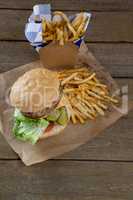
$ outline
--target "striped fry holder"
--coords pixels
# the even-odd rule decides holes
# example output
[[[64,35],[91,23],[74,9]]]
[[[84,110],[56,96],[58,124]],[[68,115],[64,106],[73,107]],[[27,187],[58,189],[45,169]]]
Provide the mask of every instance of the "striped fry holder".
[[[28,17],[28,21],[25,26],[25,35],[27,39],[34,48],[35,48],[38,52],[40,48],[45,46],[49,44],[49,43],[44,41],[42,37],[42,19],[44,18],[49,21],[51,21],[52,17],[51,7],[50,4],[38,4],[33,7],[33,11],[29,18]],[[86,31],[89,24],[91,16],[91,13],[85,12],[84,11],[84,15],[88,16],[87,17],[87,21],[85,27],[85,29]],[[72,42],[77,46],[80,47],[81,42],[84,40],[84,35],[78,39]],[[70,21],[76,16],[69,16]],[[77,16],[79,13],[76,14],[76,15]]]

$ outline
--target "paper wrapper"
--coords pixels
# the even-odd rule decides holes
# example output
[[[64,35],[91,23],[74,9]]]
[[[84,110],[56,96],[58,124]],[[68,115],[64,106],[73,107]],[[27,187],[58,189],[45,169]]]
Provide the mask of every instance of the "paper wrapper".
[[[8,143],[19,156],[26,166],[30,165],[44,161],[72,150],[88,141],[93,137],[99,134],[106,128],[112,124],[125,114],[120,112],[118,108],[112,108],[108,111],[106,113],[105,117],[99,117],[93,121],[88,121],[85,125],[77,124],[79,125],[74,125],[70,123],[60,134],[46,139],[38,142],[37,144],[33,145],[26,142],[22,142],[15,139],[12,134],[13,116],[13,110],[7,102],[7,98],[9,89],[16,79],[25,72],[30,69],[38,67],[43,67],[38,60],[37,62],[33,62],[14,69],[0,75],[0,86],[1,90],[0,95],[0,109],[1,127],[1,131]],[[107,84],[113,93],[117,88],[116,84],[109,74],[105,70],[96,60],[92,54],[87,50],[86,46],[83,45],[80,50],[80,54],[78,58],[79,62],[86,65],[93,70],[96,71],[97,75],[103,80],[103,82]]]

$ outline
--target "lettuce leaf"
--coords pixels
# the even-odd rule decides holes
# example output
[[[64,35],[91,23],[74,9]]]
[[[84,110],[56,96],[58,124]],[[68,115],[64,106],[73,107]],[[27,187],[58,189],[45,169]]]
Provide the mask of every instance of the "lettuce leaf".
[[[48,115],[46,119],[42,118],[38,119],[32,119],[23,115],[19,110],[20,109],[15,109],[14,116],[14,120],[13,133],[16,138],[23,141],[28,141],[32,143],[33,144],[35,144],[46,129],[48,127],[49,123],[53,122],[61,125],[65,125],[68,123],[68,119],[67,112],[65,107],[61,107],[59,108],[49,115]]]
[[[24,141],[28,141],[32,143],[33,144],[35,144],[38,140],[40,136],[47,127],[48,127],[49,123],[46,119],[33,119],[26,117],[17,109],[15,109],[14,116],[14,123],[13,132],[14,136],[20,140]]]

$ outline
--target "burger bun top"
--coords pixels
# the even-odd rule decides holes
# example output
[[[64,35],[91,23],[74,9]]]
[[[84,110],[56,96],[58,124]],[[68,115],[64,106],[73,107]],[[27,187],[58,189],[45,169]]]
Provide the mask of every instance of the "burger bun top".
[[[16,80],[11,89],[10,96],[10,101],[11,105],[19,109],[23,112],[38,112],[41,110],[52,107],[53,103],[57,101],[59,101],[58,100],[60,96],[60,84],[57,73],[43,68],[37,68],[27,72]]]

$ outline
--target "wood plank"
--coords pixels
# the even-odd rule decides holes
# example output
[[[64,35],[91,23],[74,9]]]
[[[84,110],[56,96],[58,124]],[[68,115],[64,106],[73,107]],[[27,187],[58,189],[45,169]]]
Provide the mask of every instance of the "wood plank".
[[[87,32],[86,37],[86,41],[91,42],[97,41],[98,42],[103,41],[107,42],[111,41],[116,42],[120,41],[129,42],[133,42],[133,25],[132,27],[133,13],[131,12],[92,12],[92,19]],[[24,31],[24,27],[27,20],[27,19],[31,13],[31,11],[29,10],[1,10],[0,13],[1,25],[0,40],[25,40]],[[66,12],[69,13],[70,15],[70,12]]]
[[[111,127],[106,130],[99,136],[86,144],[75,150],[60,157],[57,158],[60,159],[71,159],[76,160],[74,159],[83,160],[120,160],[133,161],[133,133],[132,135],[133,129],[133,125],[132,121],[133,117],[133,111],[126,116],[122,118]],[[2,136],[0,138],[0,159],[15,159],[19,158],[17,156],[11,149]],[[129,99],[133,101],[133,94],[132,90],[133,86],[133,79],[116,79],[120,86],[128,84],[129,90]]]
[[[121,44],[123,43],[115,44],[106,44],[102,43],[98,44],[87,43],[88,47],[90,50],[104,67],[113,75],[111,76],[120,77],[133,77],[133,58],[132,54],[133,50],[133,45],[131,44]]]
[[[112,75],[112,76],[119,77],[133,77],[133,58],[132,54],[133,50],[133,45],[131,44],[121,44],[123,43],[118,44],[114,44],[108,43],[109,44],[99,43],[88,43],[88,48],[93,52],[96,57],[101,63],[104,67],[105,66]],[[38,55],[35,51],[29,44],[28,42],[0,42],[0,72],[3,72],[14,68],[15,67],[22,65],[35,60],[38,59]]]
[[[31,45],[27,42],[0,42],[0,73],[7,71],[16,67],[36,60],[39,59],[38,53],[37,53]]]
[[[52,7],[52,9],[57,10],[96,10],[100,11],[113,10],[133,10],[133,1],[131,0],[100,0],[100,2],[97,0],[84,0],[84,2],[80,0],[72,0],[71,2],[67,0],[60,0],[56,1],[52,0],[51,1],[47,0],[44,0],[46,1],[42,3],[46,3],[51,3]],[[0,8],[13,8],[26,9],[30,9],[34,6],[33,5],[41,3],[43,2],[42,1],[34,0],[30,0],[26,1],[26,0],[21,1],[13,0],[7,1],[9,0],[5,0],[0,2]]]
[[[77,200],[97,200],[95,199],[104,200],[106,199],[111,200],[124,200],[131,199],[133,192],[133,163],[122,163],[104,162],[86,162],[74,161],[76,162],[68,161],[50,161],[30,167],[26,167],[19,161],[0,161],[0,200],[12,200],[17,199],[22,200],[24,199],[28,200],[43,199],[53,200],[62,199],[66,200],[70,199]]]

